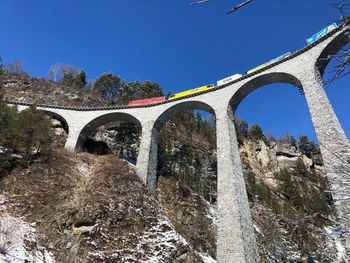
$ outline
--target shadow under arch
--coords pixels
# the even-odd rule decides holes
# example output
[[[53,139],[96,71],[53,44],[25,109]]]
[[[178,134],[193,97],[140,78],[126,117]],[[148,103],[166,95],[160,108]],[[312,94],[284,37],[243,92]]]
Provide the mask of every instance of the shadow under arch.
[[[231,107],[233,113],[235,112],[239,105],[243,100],[247,96],[251,93],[259,88],[270,84],[277,83],[286,83],[291,84],[302,90],[302,85],[300,81],[294,76],[288,73],[278,72],[270,73],[259,76],[249,81],[239,88],[231,98],[228,106]]]
[[[37,109],[43,112],[51,118],[57,120],[61,123],[63,128],[67,134],[68,136],[69,132],[69,127],[68,123],[65,119],[64,117],[63,117],[59,114],[55,112],[49,111],[50,110]]]
[[[316,65],[315,65],[318,69],[322,77],[328,64],[329,64],[332,59],[332,56],[336,54],[345,46],[350,43],[350,25],[346,25],[348,29],[343,32],[336,37],[325,47],[316,61]]]
[[[212,114],[216,117],[215,110],[209,105],[203,102],[197,101],[187,101],[183,102],[179,102],[166,110],[158,117],[153,126],[151,133],[151,138],[150,157],[148,161],[147,176],[147,185],[151,190],[155,190],[157,187],[157,171],[158,149],[158,143],[159,135],[160,131],[167,121],[177,113],[182,111],[193,110],[203,110],[208,112]]]
[[[128,123],[132,123],[140,126],[141,128],[141,124],[139,120],[135,117],[129,114],[120,112],[117,112],[113,113],[105,114],[94,119],[87,124],[81,131],[76,145],[75,148],[76,151],[80,151],[83,149],[83,145],[85,141],[92,132],[93,132],[99,127],[104,124],[117,121],[122,121]]]

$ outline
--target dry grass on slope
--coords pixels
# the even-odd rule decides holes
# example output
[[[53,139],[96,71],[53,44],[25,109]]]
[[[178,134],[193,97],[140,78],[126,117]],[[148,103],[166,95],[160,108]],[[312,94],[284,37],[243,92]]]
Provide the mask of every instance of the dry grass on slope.
[[[143,262],[152,257],[176,258],[177,255],[185,253],[188,248],[183,241],[177,235],[165,217],[154,195],[148,193],[140,180],[127,164],[113,156],[95,156],[85,153],[74,154],[61,150],[51,152],[46,159],[32,165],[27,170],[15,170],[1,182],[1,194],[7,197],[9,212],[18,216],[23,216],[28,222],[36,222],[36,228],[39,234],[40,242],[53,252],[57,262]],[[152,239],[152,244],[147,243]]]

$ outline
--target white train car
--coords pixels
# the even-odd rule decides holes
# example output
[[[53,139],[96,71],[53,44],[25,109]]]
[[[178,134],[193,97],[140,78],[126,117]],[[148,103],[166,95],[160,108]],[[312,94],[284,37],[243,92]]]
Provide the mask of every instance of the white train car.
[[[220,86],[226,84],[235,80],[243,76],[240,74],[235,74],[233,75],[228,77],[217,81],[217,86]]]

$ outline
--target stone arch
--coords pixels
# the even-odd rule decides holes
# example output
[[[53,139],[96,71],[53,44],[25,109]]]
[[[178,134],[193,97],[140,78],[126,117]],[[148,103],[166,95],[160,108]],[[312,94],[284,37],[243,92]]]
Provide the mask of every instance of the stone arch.
[[[237,108],[244,98],[257,89],[264,86],[275,83],[286,83],[294,85],[302,91],[302,85],[299,79],[292,75],[288,73],[280,72],[273,72],[275,73],[270,73],[259,76],[249,81],[242,86],[234,93],[227,106],[231,108],[234,113]]]
[[[48,109],[41,109],[39,108],[38,110],[42,111],[46,114],[51,118],[57,120],[61,122],[63,128],[67,134],[68,136],[69,132],[69,127],[68,123],[65,118],[61,115],[55,112],[47,110]]]
[[[64,129],[67,133],[68,135],[69,129],[69,125],[66,119],[60,114],[47,108],[36,107],[36,109],[43,112],[50,117],[50,118],[55,119],[61,122]],[[22,111],[29,108],[29,106],[19,105],[15,106],[17,107],[18,111]],[[13,104],[9,104],[7,105],[11,105]]]
[[[157,186],[157,163],[158,139],[159,133],[161,129],[164,125],[176,112],[190,110],[203,110],[208,112],[216,116],[214,108],[208,104],[200,101],[184,101],[174,105],[167,109],[159,115],[151,129],[149,136],[151,138],[149,152],[149,157],[146,164],[147,168],[140,168],[145,169],[147,174],[145,180],[147,187],[151,190],[155,190]]]
[[[115,121],[121,121],[138,125],[141,127],[141,122],[135,117],[130,114],[125,113],[121,112],[115,112],[113,113],[105,114],[98,117],[92,120],[87,124],[84,127],[80,132],[79,135],[75,148],[76,151],[79,151],[83,149],[83,145],[87,137],[100,126],[107,123]]]
[[[215,111],[209,104],[199,101],[185,101],[174,105],[166,110],[159,116],[155,122],[154,128],[158,132],[164,125],[175,113],[179,111],[194,110],[203,110],[208,112],[214,115],[215,117]]]
[[[346,30],[345,30],[336,37],[324,48],[319,56],[316,61],[316,65],[315,65],[318,69],[321,75],[322,77],[324,73],[327,66],[330,62],[331,60],[331,56],[336,54],[345,46],[350,43],[350,36],[349,27],[348,25]]]

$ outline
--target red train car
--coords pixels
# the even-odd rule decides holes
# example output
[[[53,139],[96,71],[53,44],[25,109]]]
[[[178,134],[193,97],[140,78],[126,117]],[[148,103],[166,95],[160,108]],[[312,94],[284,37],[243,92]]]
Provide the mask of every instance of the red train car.
[[[150,98],[138,100],[129,101],[128,104],[128,106],[143,105],[148,104],[159,103],[167,101],[166,97],[156,97],[154,98]]]

